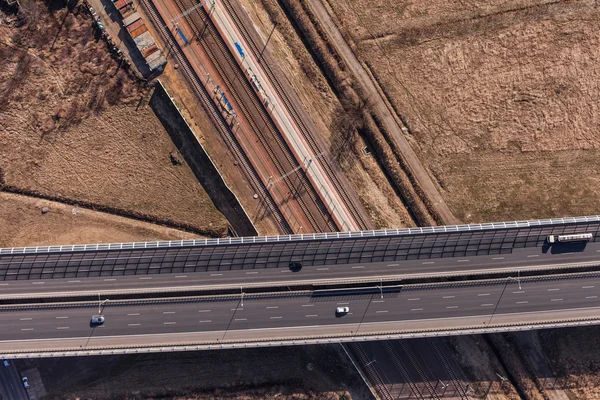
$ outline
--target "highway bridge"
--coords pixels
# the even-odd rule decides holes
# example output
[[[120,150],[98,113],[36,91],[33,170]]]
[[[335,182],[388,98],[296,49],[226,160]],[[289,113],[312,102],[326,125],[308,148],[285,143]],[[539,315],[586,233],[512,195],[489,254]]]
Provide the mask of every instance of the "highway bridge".
[[[600,246],[595,242],[600,224],[600,216],[502,223],[358,232],[141,243],[108,244],[0,249],[0,356],[95,354],[99,352],[156,351],[191,349],[323,342],[431,335],[466,334],[541,327],[595,324],[600,308],[600,274],[594,269],[600,265]],[[101,300],[117,292],[123,297],[103,303],[101,312],[107,318],[103,327],[90,327],[90,316],[98,313],[98,302],[71,300],[68,296],[97,293]],[[550,234],[593,232],[595,238],[585,243],[549,245],[544,240]],[[405,277],[435,277],[453,275],[455,282],[403,284]],[[216,287],[231,291],[225,295],[195,293],[185,297],[178,290],[204,290]],[[337,289],[296,289],[306,283],[337,283]],[[458,280],[461,276],[502,272],[503,278]],[[270,286],[290,285],[287,293],[269,291]],[[351,307],[348,315],[335,315],[337,306]],[[127,298],[128,293],[149,293],[145,299]],[[538,276],[524,277],[520,273],[537,269]],[[40,296],[53,296],[52,303],[41,303]],[[350,282],[367,282],[367,287],[353,287]],[[564,273],[567,267],[579,267],[572,273]],[[553,275],[555,268],[561,268],[561,275]],[[243,292],[254,285],[254,293]],[[302,265],[290,269],[290,262]]]

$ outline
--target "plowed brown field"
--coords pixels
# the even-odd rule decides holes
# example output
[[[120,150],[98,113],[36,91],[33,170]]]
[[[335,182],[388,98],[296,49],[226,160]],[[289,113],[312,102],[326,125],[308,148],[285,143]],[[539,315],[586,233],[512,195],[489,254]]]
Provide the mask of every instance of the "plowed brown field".
[[[570,215],[596,214],[600,205],[600,143],[599,126],[600,33],[597,29],[600,12],[594,0],[552,1],[533,0],[485,1],[438,0],[427,2],[379,0],[327,0],[334,16],[361,59],[376,77],[396,111],[407,121],[412,141],[422,160],[443,189],[443,194],[456,216],[465,222],[518,219]]]

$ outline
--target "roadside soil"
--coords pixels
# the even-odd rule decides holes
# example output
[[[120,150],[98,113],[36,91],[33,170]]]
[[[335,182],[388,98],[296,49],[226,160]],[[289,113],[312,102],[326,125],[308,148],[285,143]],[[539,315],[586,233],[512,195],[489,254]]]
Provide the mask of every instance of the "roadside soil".
[[[409,137],[421,159],[443,189],[446,200],[457,217],[464,222],[481,222],[495,220],[511,220],[595,213],[600,204],[600,145],[598,108],[600,93],[597,89],[600,69],[596,61],[600,56],[600,34],[591,22],[600,20],[600,12],[594,0],[553,1],[545,0],[450,0],[438,0],[427,2],[376,0],[327,0],[326,4],[354,51],[375,77],[397,113],[407,124]]]
[[[16,360],[15,363],[20,370],[34,367],[39,370],[49,399],[173,399],[321,399],[326,400],[369,399],[369,392],[356,372],[336,345],[324,345],[194,352],[118,356],[65,358],[29,360]]]
[[[247,1],[240,0],[252,20],[255,28],[265,42],[269,36],[277,19],[277,25],[270,40],[266,51],[270,52],[277,61],[280,68],[298,95],[303,105],[343,170],[377,228],[414,226],[414,222],[383,171],[372,155],[366,155],[363,151],[372,152],[367,141],[361,136],[358,127],[351,125],[356,115],[348,115],[343,109],[333,89],[298,35],[294,27],[286,17],[284,11],[276,0]]]
[[[94,32],[90,18],[78,4],[71,11],[64,8],[62,2],[43,3],[31,0],[23,3],[21,15],[0,14],[0,164],[2,183],[11,188],[32,191],[46,197],[77,201],[121,210],[124,215],[132,213],[150,220],[157,219],[175,227],[182,227],[211,236],[223,236],[227,230],[227,221],[217,210],[171,141],[169,136],[147,104],[152,89],[130,76],[110,57],[105,44]]]
[[[162,240],[174,240],[198,238],[198,235],[149,223],[52,201],[13,194],[0,192],[0,219],[3,223],[0,232],[0,247],[14,247],[73,244],[124,242]]]
[[[489,345],[480,334],[471,336],[464,336],[448,337],[444,339],[453,352],[455,359],[459,364],[466,375],[470,382],[470,386],[475,391],[475,395],[483,397],[487,394],[489,400],[515,400],[520,398],[516,390],[509,380],[504,382],[501,379],[509,376],[502,365],[493,353]]]
[[[549,360],[556,378],[552,383],[566,392],[570,399],[595,399],[600,398],[600,327],[596,326],[581,328],[567,328],[552,330],[543,330],[539,332],[540,342],[545,354]]]

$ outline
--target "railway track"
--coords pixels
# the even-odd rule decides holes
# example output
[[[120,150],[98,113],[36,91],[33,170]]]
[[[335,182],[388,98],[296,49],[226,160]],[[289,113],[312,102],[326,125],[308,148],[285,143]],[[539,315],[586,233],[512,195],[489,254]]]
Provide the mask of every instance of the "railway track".
[[[311,129],[309,129],[300,113],[281,83],[270,64],[266,61],[263,53],[261,65],[268,78],[275,89],[279,98],[281,99],[296,125],[300,128],[302,134],[307,140],[312,151],[316,154],[320,154],[325,150],[319,146]],[[339,178],[339,168],[334,167],[334,161],[330,159],[329,156],[322,157],[322,165],[326,173],[354,219],[358,224],[361,230],[370,229],[370,225],[366,220],[365,216],[358,210],[360,206],[356,205],[346,188]],[[257,42],[246,27],[236,8],[232,5],[231,0],[221,0],[238,29],[245,39],[251,50],[256,56],[260,56],[261,50]]]
[[[439,339],[427,339],[430,345],[441,362],[442,366],[448,375],[457,393],[460,398],[468,400],[469,396],[466,394],[465,390],[462,386],[461,382],[456,375],[453,368],[452,368],[443,351],[440,347],[438,341]]]
[[[261,144],[281,176],[300,165],[291,150],[274,124],[270,116],[235,59],[221,37],[208,13],[200,6],[184,17],[191,28],[195,36],[228,88],[236,103],[256,134]],[[304,170],[299,168],[296,175],[298,179],[294,182],[290,179],[283,179],[289,195],[295,198],[313,231],[338,230],[337,226],[324,203],[308,179]],[[196,5],[196,0],[173,0],[182,13]],[[206,41],[209,34],[214,45]],[[227,65],[221,65],[219,54]],[[234,84],[237,80],[240,84],[237,88]],[[315,217],[314,212],[318,213],[319,220]],[[313,203],[312,209],[308,201]]]
[[[228,146],[244,172],[254,190],[259,194],[264,202],[265,206],[270,212],[282,232],[289,234],[293,233],[292,229],[276,204],[270,193],[260,179],[257,172],[254,168],[227,124],[220,110],[215,105],[205,87],[183,54],[179,45],[171,33],[165,28],[166,24],[158,12],[151,0],[140,0],[140,3],[149,16],[165,42],[180,66],[189,85],[192,90],[200,100],[211,121],[217,129],[226,142]]]
[[[380,397],[384,400],[394,400],[394,397],[381,377],[379,373],[374,365],[373,361],[369,361],[367,356],[365,352],[360,343],[352,343],[351,347],[354,351],[353,352],[356,356],[365,373],[370,379],[369,379],[374,385]]]

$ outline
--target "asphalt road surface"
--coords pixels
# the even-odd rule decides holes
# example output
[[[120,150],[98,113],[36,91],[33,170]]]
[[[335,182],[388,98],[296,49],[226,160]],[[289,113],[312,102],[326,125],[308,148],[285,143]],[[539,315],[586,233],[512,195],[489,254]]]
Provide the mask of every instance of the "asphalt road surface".
[[[549,246],[544,242],[546,235],[519,232],[508,235],[505,231],[498,248],[490,249],[490,241],[480,237],[456,240],[445,237],[430,238],[426,235],[411,237],[411,245],[395,244],[394,259],[383,261],[373,261],[375,249],[366,249],[363,242],[359,258],[349,257],[346,252],[342,258],[339,252],[326,252],[323,261],[304,263],[300,271],[292,272],[287,261],[264,268],[269,255],[260,251],[252,258],[253,262],[232,266],[233,259],[219,259],[220,265],[211,266],[198,256],[187,264],[168,254],[182,249],[161,249],[161,255],[147,255],[150,251],[128,252],[124,255],[117,252],[32,255],[38,260],[23,260],[24,256],[0,257],[0,297],[39,294],[92,293],[129,290],[146,291],[153,289],[168,290],[207,287],[269,286],[296,283],[315,283],[347,279],[360,279],[399,278],[415,276],[464,275],[471,273],[506,271],[534,268],[548,269],[564,266],[600,264],[600,242],[565,243]],[[253,247],[222,247],[218,251],[253,251]],[[68,256],[70,260],[61,262],[49,260],[54,256]],[[478,233],[483,236],[499,234],[495,231]],[[427,251],[423,252],[423,243],[427,243]],[[198,248],[186,248],[187,253]],[[453,251],[443,251],[451,246]],[[310,248],[304,248],[304,253],[309,252]],[[369,258],[362,263],[361,258]],[[27,274],[17,272],[27,270]]]
[[[494,324],[493,320],[499,316],[511,316],[512,322],[528,322],[531,316],[541,312],[589,309],[591,317],[596,317],[600,301],[600,276],[580,275],[576,278],[516,280],[505,279],[493,284],[463,284],[434,287],[419,286],[381,294],[377,289],[368,293],[353,291],[336,295],[275,295],[235,296],[219,299],[176,303],[137,305],[106,306],[102,311],[107,320],[102,327],[90,328],[90,318],[99,311],[94,307],[1,311],[0,316],[0,343],[30,339],[75,338],[99,336],[145,335],[185,332],[234,331],[251,330],[255,339],[261,339],[261,329],[292,329],[302,327],[348,327],[348,333],[360,334],[362,326],[391,321],[435,321],[438,328],[444,329],[445,322],[463,317],[479,317],[484,324]],[[350,307],[348,315],[336,315],[336,307]]]
[[[9,400],[28,400],[29,398],[26,393],[20,376],[11,359],[9,361],[10,365],[7,367],[2,363],[0,363],[0,393],[4,392],[4,399]]]

